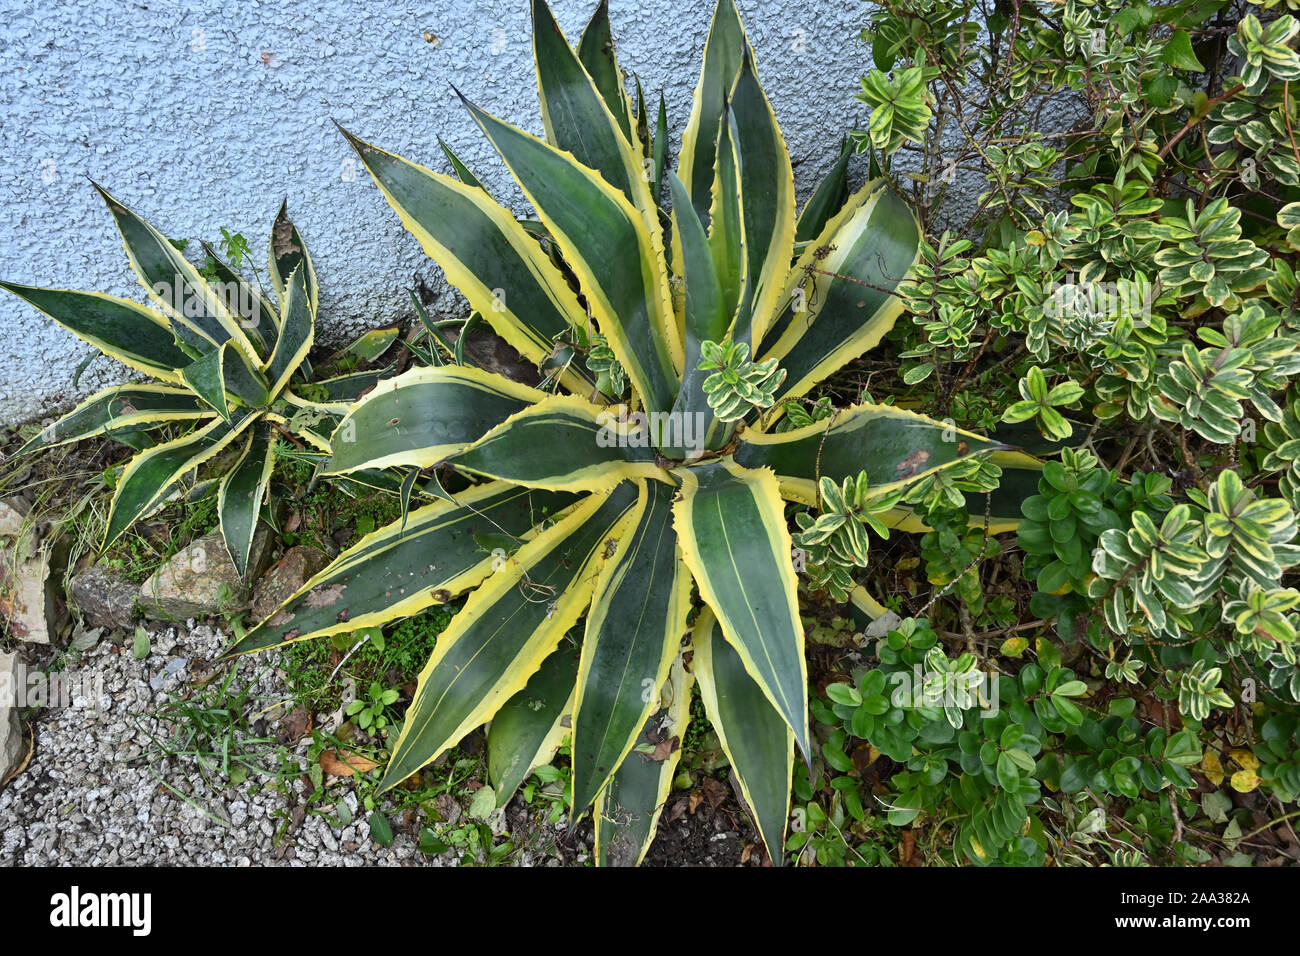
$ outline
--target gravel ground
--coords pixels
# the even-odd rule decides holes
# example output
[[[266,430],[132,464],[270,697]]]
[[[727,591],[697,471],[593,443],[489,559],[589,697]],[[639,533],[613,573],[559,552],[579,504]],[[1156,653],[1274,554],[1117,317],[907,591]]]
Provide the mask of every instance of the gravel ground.
[[[118,649],[106,639],[87,654],[77,676],[103,677],[100,699],[74,698],[71,708],[44,711],[36,722],[36,748],[27,769],[0,792],[0,865],[294,865],[449,865],[453,860],[427,856],[401,835],[390,849],[374,844],[363,812],[357,814],[355,793],[345,797],[354,812],[353,824],[339,829],[322,816],[292,812],[293,798],[269,786],[252,795],[229,788],[215,791],[203,781],[196,762],[188,758],[142,759],[153,746],[147,733],[164,736],[170,728],[150,716],[169,701],[169,693],[209,673],[210,663],[230,641],[217,629],[204,625],[192,628],[160,628],[154,632],[151,656],[137,662],[129,645]],[[285,698],[273,655],[264,655],[246,675],[261,674],[254,696],[269,702]],[[287,816],[298,825],[277,847],[274,838]],[[199,809],[164,786],[161,781],[191,794],[204,808]],[[307,737],[293,751],[306,764]],[[296,797],[306,794],[305,782],[296,780]]]
[[[72,697],[70,707],[42,710],[35,721],[36,744],[29,765],[0,792],[0,866],[168,866],[456,866],[460,854],[428,855],[415,848],[414,827],[388,814],[398,835],[392,846],[385,848],[371,840],[368,822],[349,780],[333,779],[330,792],[343,796],[353,814],[351,825],[339,828],[331,818],[306,811],[307,782],[295,777],[292,795],[269,785],[250,793],[255,777],[238,787],[205,779],[194,756],[157,756],[156,739],[168,739],[173,725],[154,716],[177,696],[213,676],[212,664],[231,639],[212,625],[153,628],[149,657],[136,661],[130,642],[118,647],[106,638],[84,654],[74,671],[74,687],[98,691]],[[719,805],[712,799],[687,813],[687,796],[671,801],[645,864],[653,866],[737,865],[744,845],[757,839],[729,796]],[[493,821],[496,834],[509,830],[519,851],[511,858],[514,865],[555,866],[588,861],[592,833],[588,825],[566,841],[563,822],[551,829],[517,799]],[[253,681],[248,715],[256,737],[275,737],[282,708],[266,710],[289,697],[279,655],[272,651],[249,659],[236,677]],[[439,809],[451,825],[466,812],[468,797],[457,803],[447,794],[438,798]],[[283,750],[307,767],[310,735]],[[335,727],[341,713],[315,715],[316,726]],[[277,840],[288,819],[288,834]]]

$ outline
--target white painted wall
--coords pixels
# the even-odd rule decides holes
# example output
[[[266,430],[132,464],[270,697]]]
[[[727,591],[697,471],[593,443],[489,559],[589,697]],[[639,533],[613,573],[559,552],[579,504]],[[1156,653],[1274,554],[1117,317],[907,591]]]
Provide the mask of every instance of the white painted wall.
[[[527,0],[432,0],[419,4],[358,3],[347,0],[45,0],[39,4],[0,2],[0,278],[31,284],[77,288],[145,299],[123,255],[110,217],[86,179],[93,178],[172,237],[218,239],[222,225],[245,234],[262,264],[266,231],[283,197],[316,259],[321,285],[321,332],[326,339],[407,316],[406,290],[418,270],[440,291],[440,308],[454,310],[457,301],[358,165],[329,118],[377,144],[437,169],[447,169],[435,137],[441,133],[498,198],[524,211],[509,176],[450,91],[452,82],[482,107],[540,134]],[[870,52],[857,38],[870,7],[855,0],[738,0],[764,81],[789,144],[802,200],[830,164],[842,132],[865,123],[866,109],[852,98]],[[4,293],[0,305],[0,423],[42,416],[124,376],[121,365],[99,357],[73,386],[73,371],[93,350],[20,301]],[[712,6],[710,0],[611,0],[611,16],[624,70],[638,72],[649,95],[664,91],[675,137],[686,120]],[[557,20],[575,43],[595,0],[553,0]]]

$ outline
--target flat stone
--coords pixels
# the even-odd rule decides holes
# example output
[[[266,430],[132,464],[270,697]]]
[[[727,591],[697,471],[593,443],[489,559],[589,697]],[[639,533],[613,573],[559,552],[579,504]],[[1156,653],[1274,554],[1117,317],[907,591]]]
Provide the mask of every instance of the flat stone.
[[[129,627],[135,617],[138,589],[118,573],[98,565],[92,565],[74,578],[70,586],[71,595],[87,627],[122,628]]]
[[[182,621],[235,612],[247,607],[249,593],[228,554],[220,532],[215,531],[198,539],[179,551],[140,587],[138,599],[145,616],[153,619]]]
[[[28,643],[50,644],[52,618],[47,586],[50,571],[48,553],[44,550],[14,566],[15,552],[11,550],[0,551],[0,613],[7,619],[10,635],[20,641]]]
[[[19,677],[17,654],[0,654],[0,786],[18,769],[27,749],[16,705]]]
[[[259,622],[271,616],[280,605],[295,593],[313,576],[323,569],[329,561],[328,555],[318,549],[305,546],[294,546],[273,566],[256,586],[251,611],[252,621]]]

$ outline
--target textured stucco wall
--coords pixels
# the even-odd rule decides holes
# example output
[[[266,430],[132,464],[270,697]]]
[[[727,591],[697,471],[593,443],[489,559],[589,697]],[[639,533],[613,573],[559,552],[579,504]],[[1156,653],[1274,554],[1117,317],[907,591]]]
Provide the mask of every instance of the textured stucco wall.
[[[438,271],[404,230],[330,123],[331,116],[361,136],[434,168],[447,169],[435,137],[441,134],[501,200],[523,212],[523,202],[504,169],[450,90],[451,82],[483,107],[540,134],[527,0],[439,0],[417,5],[364,4],[334,0],[132,0],[49,0],[35,5],[0,2],[0,279],[145,298],[124,257],[110,217],[86,179],[93,178],[172,237],[217,239],[223,225],[248,237],[261,267],[267,230],[282,197],[313,252],[321,281],[322,333],[326,339],[405,316],[412,275],[421,271],[449,310],[457,304]],[[801,201],[833,160],[840,134],[865,121],[865,109],[851,98],[870,52],[856,38],[869,8],[852,0],[740,0],[740,8],[794,160]],[[73,372],[93,350],[7,293],[0,300],[0,423],[43,415],[123,376],[122,366],[101,357],[92,362],[74,388]],[[710,1],[611,0],[611,16],[624,70],[639,73],[648,95],[664,91],[675,136],[685,123],[711,9]],[[571,42],[578,38],[595,0],[555,0],[553,10]]]

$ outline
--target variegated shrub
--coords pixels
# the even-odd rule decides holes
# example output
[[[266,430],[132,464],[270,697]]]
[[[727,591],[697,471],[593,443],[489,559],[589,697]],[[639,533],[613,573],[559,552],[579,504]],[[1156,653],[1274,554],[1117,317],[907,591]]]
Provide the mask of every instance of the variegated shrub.
[[[408,486],[439,465],[478,482],[361,539],[235,646],[245,652],[382,623],[469,593],[422,673],[382,784],[402,782],[488,720],[491,777],[501,804],[571,731],[574,814],[594,812],[598,862],[635,863],[643,857],[673,778],[694,680],[773,859],[781,860],[795,747],[810,754],[806,666],[786,501],[816,505],[820,478],[841,482],[865,471],[867,486],[885,496],[976,455],[1014,457],[993,441],[897,408],[862,403],[801,428],[775,430],[784,408],[880,341],[902,310],[892,292],[916,259],[921,230],[906,204],[877,180],[844,199],[843,164],[797,216],[791,162],[732,0],[721,0],[714,15],[676,173],[667,168],[667,126],[661,107],[654,137],[641,95],[635,108],[625,92],[603,3],[573,49],[541,1],[534,3],[534,48],[546,142],[464,102],[536,210],[537,221],[516,222],[460,163],[453,179],[345,134],[399,217],[483,319],[528,361],[557,370],[540,389],[459,364],[416,369],[382,383],[353,407],[334,434],[329,474],[397,468]],[[590,368],[583,351],[596,344],[611,353],[623,375],[612,375],[608,353]],[[918,527],[908,510],[880,516],[886,526]]]
[[[317,303],[317,277],[305,244],[282,206],[271,232],[268,272],[280,304],[278,308],[205,245],[209,265],[202,274],[173,242],[97,185],[113,216],[134,272],[160,311],[105,294],[0,283],[83,340],[157,383],[113,386],[96,393],[23,445],[20,455],[100,435],[122,441],[139,451],[118,478],[102,545],[107,549],[136,521],[161,506],[185,479],[229,449],[237,450],[231,465],[217,478],[220,524],[229,555],[241,574],[245,573],[272,469],[277,431],[292,431],[324,455],[328,450],[328,434],[349,403],[383,374],[368,371],[313,381],[308,355],[313,344]],[[384,331],[368,333],[346,350],[373,356],[375,343],[392,341]]]

